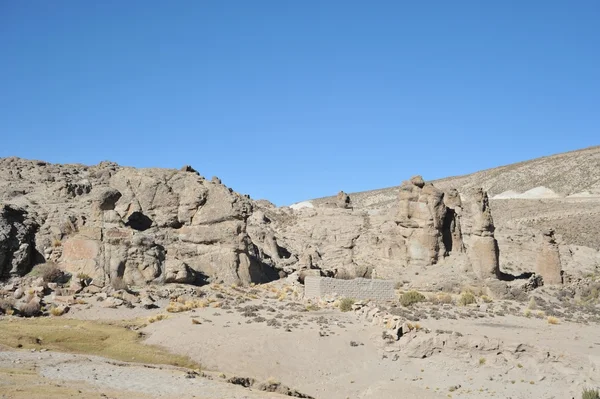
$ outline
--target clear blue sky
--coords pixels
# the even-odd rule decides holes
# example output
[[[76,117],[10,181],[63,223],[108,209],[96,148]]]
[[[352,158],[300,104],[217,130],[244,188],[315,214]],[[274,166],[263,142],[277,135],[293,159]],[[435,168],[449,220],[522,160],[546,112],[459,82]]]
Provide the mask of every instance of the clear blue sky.
[[[520,1],[354,1],[350,0],[264,1],[120,1],[0,1],[0,157],[15,156],[58,162],[94,164],[105,159],[132,166],[180,167],[190,163],[206,177],[216,175],[235,190],[282,205],[309,198],[396,185],[415,173],[429,179],[460,174],[549,154],[600,144],[600,1],[534,0]]]

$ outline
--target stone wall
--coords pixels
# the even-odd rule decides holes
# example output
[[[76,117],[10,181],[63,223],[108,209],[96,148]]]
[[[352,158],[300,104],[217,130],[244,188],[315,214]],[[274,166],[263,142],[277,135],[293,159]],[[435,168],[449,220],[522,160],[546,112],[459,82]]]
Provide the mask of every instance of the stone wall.
[[[383,280],[358,278],[351,280],[346,280],[311,276],[307,276],[304,281],[305,289],[305,298],[315,298],[334,295],[356,299],[389,300],[393,300],[396,298],[394,289],[395,283],[390,280]]]

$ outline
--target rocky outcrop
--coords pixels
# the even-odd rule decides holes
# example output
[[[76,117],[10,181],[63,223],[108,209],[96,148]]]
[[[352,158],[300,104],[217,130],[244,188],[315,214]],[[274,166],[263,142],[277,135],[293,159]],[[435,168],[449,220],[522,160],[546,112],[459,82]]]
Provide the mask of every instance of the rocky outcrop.
[[[3,214],[1,221],[6,237],[2,239],[2,270],[7,269],[6,273],[26,273],[32,267],[31,254],[35,246],[47,259],[56,261],[61,268],[72,273],[85,273],[101,284],[117,278],[134,285],[166,281],[194,283],[213,281],[236,283],[264,282],[279,277],[271,260],[261,257],[262,252],[247,234],[247,221],[253,210],[253,202],[221,184],[219,180],[207,181],[189,166],[182,170],[125,168],[106,162],[90,167],[79,165],[59,165],[9,158],[0,161],[1,196],[13,203]],[[36,211],[37,223],[27,219],[28,211]]]
[[[465,196],[465,214],[462,232],[470,261],[474,272],[481,279],[496,278],[500,275],[499,266],[499,251],[497,242],[494,236],[494,226],[487,193],[481,189],[469,190]]]
[[[406,253],[406,260],[409,265],[425,266],[437,263],[440,256],[444,256],[446,252],[442,231],[447,210],[443,201],[444,193],[433,186],[424,182],[421,176],[416,176],[402,184],[399,190],[398,205],[398,212],[396,220],[401,236],[405,239]]]
[[[11,275],[22,275],[28,272],[31,268],[35,260],[35,234],[39,227],[35,220],[31,217],[27,211],[19,207],[8,205],[4,205],[0,207],[0,277],[5,277]]]
[[[376,213],[334,206],[329,201],[313,208],[262,208],[251,217],[248,230],[254,242],[265,242],[265,237],[288,250],[291,261],[282,269],[288,273],[297,273],[298,278],[315,269],[320,269],[321,274],[342,278],[365,277],[400,280],[407,279],[415,280],[415,275],[427,276],[428,272],[446,276],[461,276],[465,273],[478,274],[482,279],[493,275],[480,272],[485,267],[497,271],[497,248],[493,234],[493,222],[482,196],[471,199],[466,197],[466,208],[459,194],[455,189],[446,194],[417,176],[404,183],[399,191],[396,206],[389,212]],[[278,259],[271,248],[269,258]],[[434,266],[436,271],[426,272]],[[472,202],[478,203],[476,207],[471,207]],[[452,278],[445,278],[449,284]],[[463,224],[468,227],[466,233]]]
[[[217,178],[208,181],[189,165],[179,170],[153,168],[143,169],[127,168],[107,161],[94,166],[74,165],[57,165],[14,158],[0,159],[0,196],[15,216],[2,216],[2,270],[4,274],[27,272],[36,261],[35,252],[73,274],[84,274],[92,277],[96,284],[106,284],[113,280],[120,280],[129,285],[169,282],[200,284],[212,281],[243,284],[264,282],[292,274],[299,279],[309,275],[322,275],[343,278],[362,277],[400,280],[433,273],[452,284],[452,277],[474,272],[481,279],[495,276],[499,265],[493,225],[485,192],[479,191],[462,196],[455,190],[444,193],[417,175],[403,184],[392,212],[369,212],[353,208],[351,198],[342,190],[334,201],[316,207],[278,208],[265,201],[254,201],[229,189]]]
[[[336,197],[336,204],[338,208],[342,208],[346,209],[351,208],[351,199],[349,195],[343,191],[339,191]]]
[[[543,232],[542,236],[543,242],[537,257],[535,270],[536,274],[542,276],[544,284],[559,284],[563,283],[563,276],[559,251],[559,247],[552,229],[548,229]]]

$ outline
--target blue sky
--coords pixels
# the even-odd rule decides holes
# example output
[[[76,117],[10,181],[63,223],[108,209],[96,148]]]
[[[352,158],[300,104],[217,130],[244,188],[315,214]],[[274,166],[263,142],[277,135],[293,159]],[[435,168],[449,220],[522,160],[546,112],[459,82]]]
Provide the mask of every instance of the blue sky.
[[[509,1],[315,1],[133,1],[36,1],[0,1],[0,157],[15,156],[58,162],[94,164],[106,159],[130,166],[180,167],[190,163],[206,177],[218,175],[226,185],[255,198],[266,198],[280,205],[320,196],[392,186],[417,173],[428,179],[468,173],[521,160],[600,144],[600,1]]]

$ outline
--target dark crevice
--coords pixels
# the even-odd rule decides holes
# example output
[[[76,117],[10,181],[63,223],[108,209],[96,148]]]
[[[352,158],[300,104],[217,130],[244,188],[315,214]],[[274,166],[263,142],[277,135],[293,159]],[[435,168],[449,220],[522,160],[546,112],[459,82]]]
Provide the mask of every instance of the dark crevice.
[[[138,231],[144,231],[148,229],[152,226],[153,222],[149,217],[138,211],[136,211],[129,215],[128,220],[125,225],[134,229]]]
[[[442,227],[442,238],[445,248],[448,253],[452,251],[453,245],[453,241],[452,234],[455,227],[455,213],[454,209],[448,208],[445,214]]]
[[[499,280],[504,281],[525,280],[529,279],[530,278],[535,274],[531,272],[525,272],[519,275],[514,275],[506,273],[499,271],[498,276]]]

